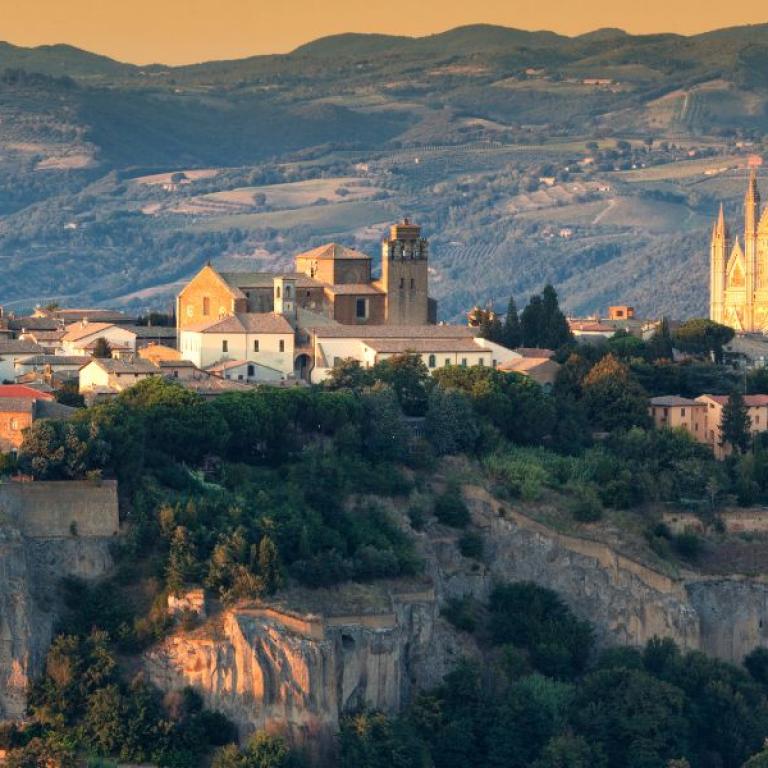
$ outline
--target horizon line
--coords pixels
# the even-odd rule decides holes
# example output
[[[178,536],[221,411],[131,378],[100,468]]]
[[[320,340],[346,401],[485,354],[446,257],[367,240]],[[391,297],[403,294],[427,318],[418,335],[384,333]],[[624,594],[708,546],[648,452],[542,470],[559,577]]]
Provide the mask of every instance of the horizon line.
[[[573,40],[603,31],[614,31],[633,38],[664,36],[692,38],[723,31],[768,26],[768,22],[748,23],[709,28],[693,32],[658,31],[654,32],[632,32],[622,27],[608,26],[594,28],[576,35],[545,28],[531,29],[487,22],[472,22],[420,35],[410,35],[371,31],[348,31],[332,33],[309,39],[287,50],[281,50],[251,53],[226,57],[194,60],[173,64],[156,61],[137,62],[120,58],[98,50],[84,47],[64,40],[28,45],[19,44],[7,39],[0,40],[0,45],[8,45],[20,50],[35,51],[48,48],[67,47],[82,52],[108,59],[119,64],[136,67],[163,67],[171,69],[215,63],[241,61],[253,58],[290,55],[303,47],[322,40],[348,36],[374,36],[415,41],[443,35],[457,30],[482,27],[522,32],[530,34],[551,34],[566,39]]]

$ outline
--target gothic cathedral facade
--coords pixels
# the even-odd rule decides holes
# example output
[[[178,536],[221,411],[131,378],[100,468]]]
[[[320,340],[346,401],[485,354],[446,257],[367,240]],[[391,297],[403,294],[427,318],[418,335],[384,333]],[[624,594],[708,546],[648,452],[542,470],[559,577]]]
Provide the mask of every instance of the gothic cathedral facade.
[[[744,204],[744,226],[743,245],[737,235],[732,242],[722,206],[712,232],[710,258],[710,319],[733,328],[738,332],[751,333],[768,332],[768,207],[761,213],[760,196],[757,184],[756,170],[751,169]]]

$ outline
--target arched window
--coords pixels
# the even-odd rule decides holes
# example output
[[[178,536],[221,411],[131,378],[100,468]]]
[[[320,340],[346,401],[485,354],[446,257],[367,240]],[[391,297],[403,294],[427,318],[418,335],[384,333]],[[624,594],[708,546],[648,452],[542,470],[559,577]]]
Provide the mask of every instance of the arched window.
[[[276,298],[281,298],[281,292],[279,284],[277,287],[276,285],[275,292]]]
[[[208,297],[204,297],[203,299],[203,303],[202,314],[207,317],[210,313],[210,298]]]

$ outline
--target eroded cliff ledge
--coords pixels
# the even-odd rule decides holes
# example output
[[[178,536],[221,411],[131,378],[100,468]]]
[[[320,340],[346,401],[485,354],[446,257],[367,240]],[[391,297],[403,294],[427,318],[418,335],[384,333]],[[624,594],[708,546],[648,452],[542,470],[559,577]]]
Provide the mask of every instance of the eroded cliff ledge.
[[[261,728],[285,732],[294,744],[330,745],[341,716],[362,706],[396,712],[410,699],[415,689],[434,687],[460,656],[480,653],[471,637],[457,632],[440,615],[440,606],[447,598],[468,595],[484,600],[496,581],[531,580],[558,591],[577,613],[593,622],[599,643],[641,645],[654,636],[671,637],[684,649],[699,649],[737,663],[756,645],[768,643],[768,585],[759,579],[702,577],[688,572],[673,577],[638,561],[597,540],[558,532],[526,516],[514,505],[498,500],[478,486],[464,489],[475,526],[484,533],[485,551],[482,564],[460,556],[456,544],[457,532],[434,525],[415,536],[426,567],[421,580],[345,586],[336,590],[293,590],[271,606],[233,608],[191,633],[179,632],[146,654],[144,663],[153,681],[167,690],[191,684],[202,693],[208,705],[229,714],[244,733]]]

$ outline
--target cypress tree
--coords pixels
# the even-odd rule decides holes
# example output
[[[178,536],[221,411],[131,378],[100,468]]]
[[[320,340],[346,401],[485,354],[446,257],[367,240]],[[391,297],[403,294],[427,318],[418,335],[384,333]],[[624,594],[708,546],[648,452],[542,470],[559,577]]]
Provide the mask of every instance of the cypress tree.
[[[521,327],[517,309],[514,297],[510,297],[507,309],[506,317],[503,329],[503,342],[507,347],[512,349],[521,346]]]
[[[735,388],[728,401],[723,408],[722,415],[720,445],[724,446],[729,445],[735,452],[744,453],[749,447],[751,437],[750,432],[751,423],[743,396],[739,390]]]

